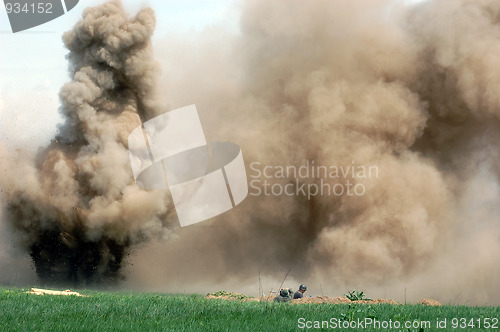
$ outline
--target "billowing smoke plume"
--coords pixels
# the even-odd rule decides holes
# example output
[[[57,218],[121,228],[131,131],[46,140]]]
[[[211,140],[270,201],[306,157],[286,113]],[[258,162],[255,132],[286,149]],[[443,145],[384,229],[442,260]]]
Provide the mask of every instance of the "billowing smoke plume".
[[[365,289],[375,297],[389,296],[402,300],[406,287],[409,301],[428,295],[453,303],[499,303],[500,229],[498,219],[498,167],[500,99],[495,91],[500,75],[499,41],[500,7],[496,1],[455,0],[429,1],[417,4],[389,0],[343,1],[298,1],[253,1],[243,4],[238,35],[222,32],[216,26],[201,33],[194,44],[167,36],[160,45],[169,45],[168,49],[157,49],[166,73],[162,83],[169,101],[175,107],[197,102],[210,139],[236,141],[243,149],[250,181],[257,179],[261,190],[263,181],[297,187],[294,176],[267,178],[250,167],[263,171],[265,166],[303,166],[306,162],[329,166],[377,166],[379,176],[300,178],[300,183],[311,184],[362,184],[367,191],[362,195],[316,195],[309,200],[303,195],[251,195],[237,208],[217,218],[212,226],[182,231],[178,240],[152,247],[136,258],[131,277],[167,290],[208,288],[214,290],[229,284],[256,293],[258,272],[273,279],[264,287],[276,289],[288,268],[294,281],[308,283],[311,293],[344,294],[348,288]],[[162,261],[153,277],[140,273],[158,260]]]
[[[72,30],[64,34],[63,40],[69,51],[71,80],[60,89],[61,111],[67,121],[60,127],[60,133],[45,150],[39,152],[35,160],[22,157],[3,159],[1,184],[9,221],[16,229],[20,230],[39,277],[46,282],[90,282],[116,279],[129,246],[150,236],[152,231],[161,232],[167,210],[165,197],[159,193],[152,193],[138,189],[131,176],[127,146],[128,133],[140,124],[140,120],[154,115],[158,108],[153,99],[156,67],[153,60],[150,39],[156,22],[152,9],[144,9],[130,19],[123,10],[119,1],[85,10],[83,17]]]
[[[293,280],[308,283],[310,293],[326,292],[341,295],[349,288],[366,289],[373,297],[386,295],[401,299],[406,287],[411,301],[420,296],[433,296],[448,302],[499,303],[500,229],[498,219],[500,96],[495,90],[499,83],[500,4],[493,0],[434,0],[411,5],[403,1],[381,0],[340,1],[265,0],[246,2],[243,6],[237,35],[214,26],[199,34],[194,43],[170,35],[154,46],[165,74],[160,83],[170,109],[196,103],[209,140],[232,141],[241,145],[250,180],[297,186],[294,175],[265,177],[254,170],[270,166],[300,166],[308,164],[331,166],[377,166],[377,176],[301,177],[298,185],[362,185],[365,191],[360,195],[260,195],[252,187],[246,200],[234,209],[206,223],[177,230],[177,239],[151,245],[135,254],[129,280],[136,287],[190,291],[237,285],[256,285],[259,271],[267,278],[281,278],[290,267]],[[153,90],[155,69],[147,39],[151,32],[150,11],[144,11],[128,22],[115,2],[86,12],[84,19],[65,37],[75,78],[60,92],[68,120],[59,137],[32,165],[20,160],[3,187],[8,188],[9,216],[31,242],[31,255],[48,252],[52,263],[56,252],[65,252],[76,259],[79,273],[86,271],[85,266],[97,266],[109,275],[128,247],[151,229],[158,231],[176,220],[166,215],[170,198],[141,190],[133,184],[126,151],[126,137],[140,120],[158,113]],[[43,248],[43,243],[55,243],[66,250]],[[100,264],[86,263],[99,256]]]

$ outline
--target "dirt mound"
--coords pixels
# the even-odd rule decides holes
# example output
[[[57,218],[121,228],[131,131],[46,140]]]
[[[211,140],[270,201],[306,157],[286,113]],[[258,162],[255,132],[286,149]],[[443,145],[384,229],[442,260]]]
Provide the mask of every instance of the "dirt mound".
[[[204,298],[209,299],[214,299],[231,300],[235,300],[247,302],[259,301],[259,299],[251,297],[249,297],[241,298],[237,296],[233,296],[229,295],[221,296],[208,295]]]
[[[389,304],[397,305],[401,304],[396,301],[391,299],[373,299],[371,300],[366,300],[352,301],[355,303],[374,304]]]
[[[439,301],[431,299],[423,299],[418,303],[422,305],[435,306],[442,306],[442,305]]]
[[[304,297],[299,299],[295,299],[287,302],[293,304],[305,304],[303,303],[312,304],[320,303],[337,304],[355,303],[368,304],[392,304],[396,305],[401,304],[393,300],[389,299],[382,299],[366,300],[352,301],[345,297],[338,297],[319,296],[315,297]],[[250,301],[273,302],[276,296],[275,295],[265,296],[258,298],[250,297],[243,294],[229,292],[223,291],[219,291],[219,292],[207,294],[206,299],[238,300],[241,301]]]
[[[205,296],[206,299],[213,299],[232,300],[236,300],[248,302],[257,301],[259,301],[259,299],[242,294],[230,292],[223,291],[219,291],[214,293],[210,293]]]
[[[273,295],[270,295],[268,296],[262,296],[260,299],[260,301],[265,302],[273,302],[275,297],[277,296]]]
[[[319,296],[315,297],[304,297],[299,299],[295,299],[290,302],[294,304],[309,303],[323,303],[336,304],[347,303],[351,303],[352,301],[344,297],[337,297],[331,298],[327,296]]]
[[[71,295],[75,296],[84,297],[84,296],[77,292],[73,292],[68,289],[64,291],[60,291],[50,290],[45,289],[31,288],[31,290],[25,293],[39,295]]]
[[[394,300],[388,299],[382,299],[366,300],[352,301],[345,297],[337,297],[331,298],[327,296],[319,296],[317,297],[306,297],[299,299],[292,300],[292,303],[318,303],[341,304],[350,303],[373,304],[391,304],[395,305],[400,304]]]

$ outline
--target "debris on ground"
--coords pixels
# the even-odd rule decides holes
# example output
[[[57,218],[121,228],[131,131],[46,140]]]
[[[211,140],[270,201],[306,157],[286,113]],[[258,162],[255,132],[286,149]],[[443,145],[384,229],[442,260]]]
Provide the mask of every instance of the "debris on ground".
[[[25,292],[29,294],[42,295],[70,295],[82,297],[87,297],[84,295],[79,294],[81,293],[70,291],[69,289],[62,291],[51,290],[35,288],[31,288],[31,289],[32,290]]]

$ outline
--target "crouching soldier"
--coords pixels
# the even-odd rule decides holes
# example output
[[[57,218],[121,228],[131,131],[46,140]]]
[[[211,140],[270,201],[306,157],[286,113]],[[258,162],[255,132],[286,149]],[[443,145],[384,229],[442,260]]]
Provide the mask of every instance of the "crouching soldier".
[[[288,289],[281,289],[279,294],[278,296],[274,298],[274,302],[284,303],[289,301],[290,300],[289,296],[289,292]]]
[[[303,294],[307,289],[306,285],[302,284],[299,286],[299,290],[294,294],[293,299],[298,299],[303,297]]]

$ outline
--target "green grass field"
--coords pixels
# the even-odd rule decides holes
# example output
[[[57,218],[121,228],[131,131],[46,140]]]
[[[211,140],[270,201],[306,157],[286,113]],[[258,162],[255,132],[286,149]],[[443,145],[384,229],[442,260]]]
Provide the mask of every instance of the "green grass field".
[[[172,295],[85,291],[78,291],[90,297],[39,295],[26,294],[22,289],[0,289],[0,330],[5,331],[284,331],[307,330],[306,325],[314,327],[314,321],[328,321],[328,328],[324,322],[322,330],[397,331],[438,331],[453,330],[453,322],[462,327],[464,320],[451,320],[465,318],[466,326],[461,331],[500,330],[500,322],[486,330],[485,322],[492,324],[500,318],[500,307],[476,307],[454,306],[431,307],[419,305],[315,304],[285,304],[262,302],[247,302],[216,300],[208,300],[200,295]],[[334,324],[355,324],[359,319],[362,323],[367,319],[378,323],[393,321],[393,328],[376,328],[364,325],[355,329],[335,328]],[[394,328],[394,321],[408,321],[417,324],[429,321],[432,328]],[[436,329],[436,319],[442,321],[446,319],[447,329]],[[471,320],[476,325],[472,329]]]

